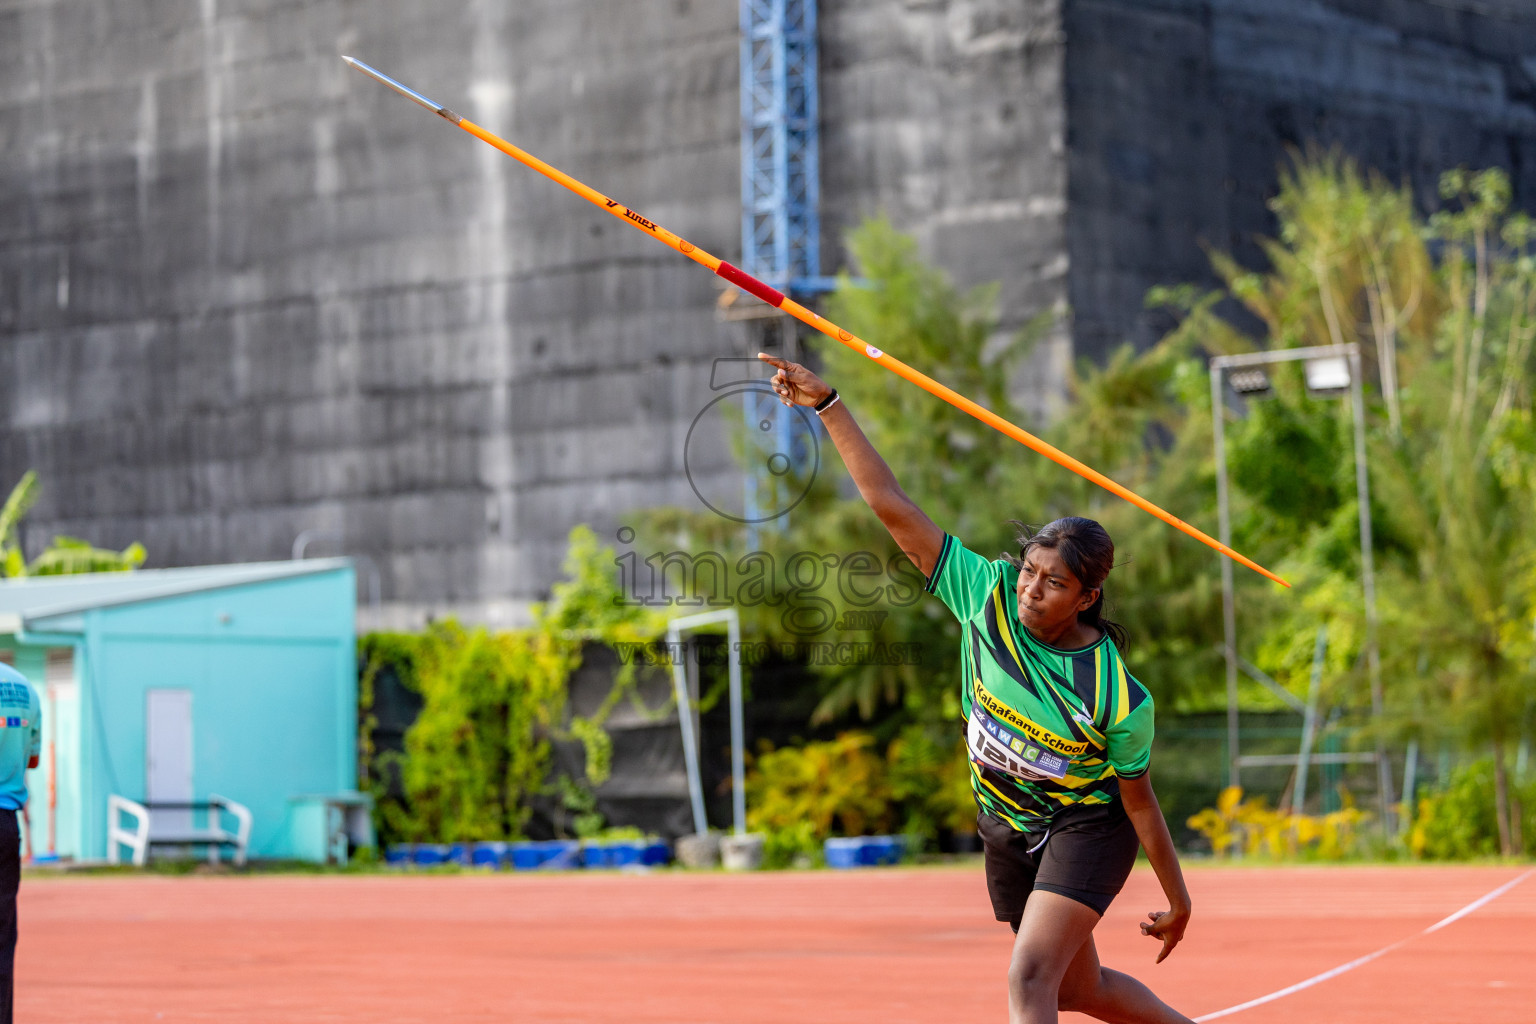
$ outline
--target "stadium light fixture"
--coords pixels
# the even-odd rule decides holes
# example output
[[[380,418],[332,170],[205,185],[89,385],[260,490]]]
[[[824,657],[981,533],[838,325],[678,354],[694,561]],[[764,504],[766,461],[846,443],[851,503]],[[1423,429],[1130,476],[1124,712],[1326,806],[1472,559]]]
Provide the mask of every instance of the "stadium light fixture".
[[[1228,383],[1235,393],[1245,398],[1262,398],[1272,393],[1272,385],[1268,374],[1261,368],[1234,370],[1227,375]]]
[[[1231,545],[1231,520],[1224,437],[1226,405],[1222,392],[1227,385],[1238,391],[1237,377],[1257,373],[1267,385],[1269,378],[1263,367],[1286,362],[1303,361],[1309,393],[1320,396],[1349,396],[1354,430],[1354,454],[1361,553],[1363,598],[1366,623],[1366,650],[1373,714],[1379,723],[1385,712],[1380,666],[1369,486],[1366,462],[1365,415],[1359,346],[1350,344],[1275,350],[1211,358],[1210,363],[1212,409],[1217,481],[1220,543]],[[1230,560],[1222,559],[1223,620],[1227,677],[1229,781],[1232,786],[1240,785],[1235,598]],[[1393,789],[1390,764],[1378,729],[1376,743],[1381,822],[1388,835]],[[1263,392],[1254,391],[1248,397],[1261,397]]]
[[[1352,380],[1349,360],[1341,355],[1304,361],[1304,368],[1307,390],[1313,395],[1319,397],[1340,397],[1350,388]]]

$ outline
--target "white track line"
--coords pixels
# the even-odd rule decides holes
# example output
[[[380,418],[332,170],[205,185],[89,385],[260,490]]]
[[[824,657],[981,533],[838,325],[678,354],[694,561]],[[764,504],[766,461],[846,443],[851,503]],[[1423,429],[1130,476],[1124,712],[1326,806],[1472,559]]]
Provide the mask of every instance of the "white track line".
[[[1195,1018],[1196,1024],[1201,1024],[1265,1004],[1306,989],[1355,969],[1424,936],[1437,931],[1474,912],[1516,886],[1536,872],[1536,869],[1530,869],[1418,933],[1407,937],[1366,955],[1297,983],[1252,1000]]]

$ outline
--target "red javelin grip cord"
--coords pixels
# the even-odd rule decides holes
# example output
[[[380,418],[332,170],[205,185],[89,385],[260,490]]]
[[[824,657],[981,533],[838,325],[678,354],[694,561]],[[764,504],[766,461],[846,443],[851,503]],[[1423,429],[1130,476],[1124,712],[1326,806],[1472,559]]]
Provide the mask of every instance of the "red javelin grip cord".
[[[720,277],[776,308],[781,307],[786,298],[784,294],[722,259],[715,273]]]

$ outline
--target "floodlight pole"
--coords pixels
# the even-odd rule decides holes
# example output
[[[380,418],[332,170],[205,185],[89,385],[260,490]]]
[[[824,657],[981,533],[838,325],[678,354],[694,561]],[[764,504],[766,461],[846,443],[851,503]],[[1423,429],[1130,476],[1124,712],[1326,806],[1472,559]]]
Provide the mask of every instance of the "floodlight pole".
[[[1297,775],[1291,802],[1291,814],[1304,814],[1309,769],[1312,757],[1312,748],[1316,733],[1318,707],[1320,686],[1327,646],[1327,629],[1325,623],[1318,628],[1303,725],[1303,732],[1297,764]]]
[[[1229,369],[1338,357],[1348,359],[1362,565],[1362,579],[1366,621],[1366,651],[1373,715],[1377,722],[1375,745],[1382,826],[1390,836],[1389,816],[1393,798],[1391,771],[1379,725],[1385,712],[1380,669],[1376,599],[1361,360],[1357,344],[1346,344],[1289,349],[1215,357],[1210,360],[1214,438],[1219,514],[1219,541],[1230,548],[1230,510],[1224,436],[1225,389],[1223,373]],[[1223,625],[1226,662],[1229,771],[1229,785],[1240,785],[1237,683],[1238,663],[1235,632],[1235,599],[1230,561],[1222,558]]]
[[[1225,668],[1226,672],[1228,781],[1230,787],[1240,787],[1239,736],[1234,580],[1229,558],[1221,558]],[[1224,363],[1220,357],[1210,360],[1215,459],[1217,464],[1218,520],[1220,542],[1230,548],[1231,534],[1230,511],[1224,437],[1225,399],[1223,384]]]
[[[1351,345],[1348,353],[1350,372],[1358,505],[1362,560],[1362,575],[1366,621],[1366,655],[1373,716],[1377,722],[1374,734],[1377,763],[1381,822],[1385,834],[1390,837],[1394,831],[1390,820],[1391,808],[1394,802],[1391,768],[1386,754],[1382,728],[1384,717],[1384,697],[1380,664],[1369,485],[1368,476],[1361,358],[1358,347]]]

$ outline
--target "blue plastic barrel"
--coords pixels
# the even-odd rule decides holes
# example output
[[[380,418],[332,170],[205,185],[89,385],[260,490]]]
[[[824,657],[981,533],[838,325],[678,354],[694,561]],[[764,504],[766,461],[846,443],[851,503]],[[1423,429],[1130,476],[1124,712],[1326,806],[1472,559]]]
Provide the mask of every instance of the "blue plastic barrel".
[[[483,841],[472,844],[470,852],[470,864],[474,867],[494,870],[500,868],[506,854],[507,843],[497,841]]]
[[[904,842],[900,836],[881,835],[866,837],[860,853],[861,863],[871,866],[894,865],[900,861]]]
[[[657,839],[646,842],[643,846],[641,852],[641,863],[646,866],[659,866],[668,864],[671,860],[671,849],[664,840]]]
[[[864,843],[861,837],[832,837],[824,840],[824,857],[828,867],[836,869],[848,869],[862,865],[861,854]]]
[[[545,857],[544,843],[538,842],[525,841],[507,844],[512,866],[515,870],[535,870],[542,864]]]
[[[583,859],[582,843],[571,840],[550,840],[546,841],[523,841],[507,843],[501,858],[515,870],[558,870],[580,867]]]
[[[436,866],[446,863],[448,859],[448,846],[444,844],[416,844],[413,854],[413,863],[417,866],[425,867]]]
[[[385,853],[385,865],[396,867],[404,867],[413,864],[416,844],[411,843],[399,843],[388,846]]]
[[[638,866],[642,864],[643,852],[646,845],[643,840],[618,840],[607,845],[607,866],[618,868]]]
[[[827,839],[824,844],[824,854],[827,866],[840,869],[857,867],[893,865],[900,862],[905,842],[902,836],[881,835],[857,837],[836,837]]]
[[[545,855],[540,864],[540,869],[551,870],[572,869],[582,864],[582,844],[574,840],[552,840],[543,844],[545,848]]]

